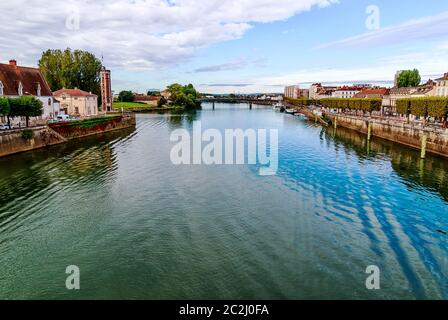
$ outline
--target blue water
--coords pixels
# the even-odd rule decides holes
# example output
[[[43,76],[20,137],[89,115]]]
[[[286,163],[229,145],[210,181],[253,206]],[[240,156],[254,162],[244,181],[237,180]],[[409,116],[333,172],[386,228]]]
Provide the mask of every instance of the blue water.
[[[137,115],[137,129],[76,141],[66,145],[0,159],[0,298],[79,299],[127,298],[135,299],[448,299],[448,236],[442,232],[448,231],[448,160],[434,157],[420,160],[418,151],[380,140],[367,143],[365,136],[345,129],[324,128],[300,118],[274,112],[268,108],[221,104],[213,111],[210,105],[204,105],[204,110],[193,115]],[[173,166],[170,160],[170,134],[181,127],[192,131],[193,121],[201,121],[203,129],[279,129],[279,167],[277,175],[261,177],[258,165],[208,166],[203,165]],[[81,291],[68,291],[65,286],[65,267],[76,264],[81,269]],[[365,270],[370,264],[380,267],[381,290],[367,290]]]

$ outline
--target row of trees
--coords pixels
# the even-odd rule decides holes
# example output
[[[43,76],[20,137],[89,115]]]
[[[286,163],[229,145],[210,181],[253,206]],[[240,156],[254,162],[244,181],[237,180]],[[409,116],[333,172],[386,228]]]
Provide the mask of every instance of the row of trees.
[[[8,124],[10,124],[10,118],[19,117],[26,117],[26,126],[29,127],[29,117],[37,117],[43,115],[43,105],[41,101],[31,96],[23,96],[16,98],[0,98],[0,116],[8,117]]]
[[[448,98],[434,97],[429,98],[425,98],[415,98],[403,99],[397,100],[396,108],[398,113],[408,116],[411,115],[422,117],[446,118],[448,113]]]
[[[358,99],[354,98],[350,99],[338,98],[312,99],[301,98],[303,99],[288,99],[292,103],[304,106],[317,105],[328,108],[336,109],[353,110],[357,110],[367,112],[380,111],[382,106],[382,99]]]

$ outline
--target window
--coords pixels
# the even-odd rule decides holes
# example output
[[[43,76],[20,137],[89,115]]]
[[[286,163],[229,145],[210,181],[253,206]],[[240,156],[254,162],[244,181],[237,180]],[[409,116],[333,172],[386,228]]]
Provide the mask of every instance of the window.
[[[37,96],[41,96],[41,88],[40,84],[38,84],[37,89]]]
[[[19,82],[18,91],[18,95],[21,96],[23,95],[23,86],[21,82]]]
[[[3,96],[4,94],[4,87],[1,81],[0,82],[0,96]]]
[[[48,101],[48,106],[51,106],[51,98],[49,98]]]

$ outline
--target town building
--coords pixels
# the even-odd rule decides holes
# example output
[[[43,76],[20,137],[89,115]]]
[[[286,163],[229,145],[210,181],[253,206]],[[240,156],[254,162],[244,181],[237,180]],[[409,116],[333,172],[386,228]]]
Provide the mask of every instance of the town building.
[[[332,97],[337,98],[342,98],[346,99],[353,98],[353,97],[364,89],[364,87],[359,87],[351,86],[353,87],[345,86],[340,88],[339,88],[333,92],[332,93]]]
[[[107,69],[103,66],[100,73],[101,83],[101,89],[102,107],[101,109],[103,113],[110,112],[113,110],[113,99],[111,81],[111,71]]]
[[[364,89],[355,95],[354,94],[354,98],[359,98],[378,99],[382,99],[385,97],[389,96],[390,90],[391,89],[385,88],[368,88]]]
[[[171,94],[169,90],[165,90],[161,92],[161,96],[165,98],[167,100],[169,100],[171,98]]]
[[[134,97],[134,102],[147,104],[151,106],[157,106],[158,102],[161,98],[160,96],[146,95],[140,94],[136,94]]]
[[[0,97],[5,97],[16,98],[22,96],[33,96],[41,101],[43,105],[43,113],[41,117],[34,118],[30,119],[32,124],[41,120],[45,121],[57,116],[59,111],[54,99],[50,88],[40,70],[36,68],[18,66],[16,60],[12,60],[7,64],[0,64]],[[24,119],[20,119],[12,119],[12,124],[20,124],[24,123]]]
[[[289,86],[285,87],[284,93],[284,97],[287,98],[295,99],[304,98],[308,98],[309,96],[309,89],[301,89],[300,86],[296,85],[292,85],[294,86]]]
[[[55,97],[60,103],[61,113],[72,116],[77,117],[90,117],[98,115],[98,96],[89,92],[83,91],[77,88],[73,89],[66,89],[64,88],[53,93]]]
[[[436,83],[435,94],[436,96],[447,97],[448,95],[448,73],[445,73],[443,77],[438,79],[436,79]]]
[[[316,83],[312,85],[311,85],[308,91],[308,97],[311,99],[318,99],[331,98],[333,94],[338,88],[339,87],[333,86],[324,86],[323,87],[321,83]]]
[[[388,106],[390,106],[392,112],[396,112],[396,101],[400,99],[411,98],[418,98],[436,96],[437,94],[437,84],[433,80],[429,80],[425,84],[415,87],[400,87],[402,88],[395,87],[390,90]]]

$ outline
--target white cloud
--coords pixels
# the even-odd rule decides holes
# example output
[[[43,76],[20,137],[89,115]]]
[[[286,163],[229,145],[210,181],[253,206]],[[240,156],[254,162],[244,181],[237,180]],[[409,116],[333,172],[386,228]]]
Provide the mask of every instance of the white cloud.
[[[448,34],[448,12],[444,12],[437,15],[422,18],[408,21],[398,25],[384,28],[374,31],[325,44],[318,46],[319,49],[326,48],[338,48],[363,47],[381,45],[387,45],[406,42],[410,42],[423,39],[427,40],[432,38],[437,39],[444,37]]]
[[[285,85],[298,84],[306,84],[318,82],[337,84],[370,83],[382,85],[387,85],[393,83],[394,76],[397,70],[411,69],[415,68],[419,69],[422,79],[434,78],[448,71],[448,61],[446,57],[448,54],[448,46],[444,51],[440,45],[428,48],[426,51],[416,52],[412,52],[400,55],[379,59],[377,62],[373,61],[367,65],[341,68],[303,69],[275,76],[259,77],[254,82],[259,85],[268,84],[281,84]]]
[[[4,13],[0,27],[0,61],[16,58],[21,62],[35,65],[42,51],[51,48],[63,48],[68,47],[92,51],[99,56],[103,51],[109,67],[123,67],[129,69],[152,70],[178,63],[191,57],[198,48],[206,47],[214,43],[241,38],[256,23],[266,23],[287,19],[296,14],[310,9],[314,6],[324,7],[339,1],[336,0],[167,0],[32,0],[0,1],[0,12]]]

